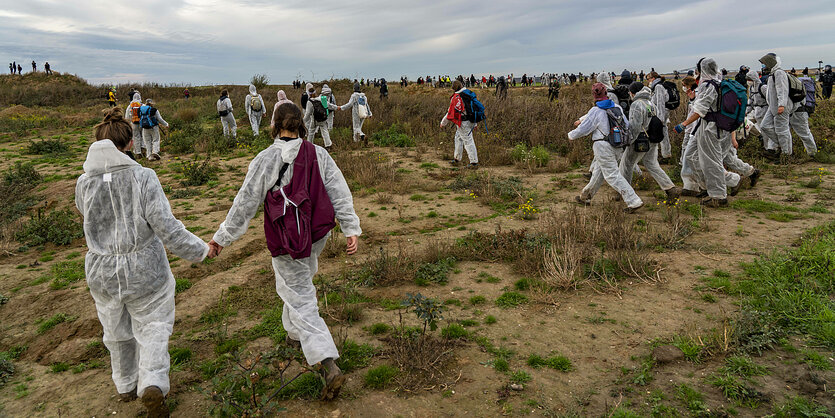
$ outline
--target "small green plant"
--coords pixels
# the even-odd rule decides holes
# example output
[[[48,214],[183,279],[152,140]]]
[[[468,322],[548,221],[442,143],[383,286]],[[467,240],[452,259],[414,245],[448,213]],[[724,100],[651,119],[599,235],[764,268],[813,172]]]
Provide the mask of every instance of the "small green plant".
[[[497,322],[497,318],[495,316],[491,315],[487,315],[485,318],[484,323],[490,325],[490,324],[494,324]]]
[[[185,364],[191,360],[192,356],[192,352],[189,348],[181,347],[169,347],[170,362],[172,367]]]
[[[3,388],[5,385],[14,374],[15,372],[15,367],[13,363],[10,359],[0,357],[0,388]]]
[[[81,238],[83,234],[82,224],[79,222],[77,214],[67,210],[60,210],[58,211],[53,211],[43,217],[40,210],[36,217],[31,218],[15,236],[16,240],[29,246],[38,246],[47,243],[52,243],[56,245],[69,245],[74,239]]]
[[[510,151],[510,156],[513,160],[527,165],[531,168],[543,167],[548,165],[551,157],[550,154],[544,146],[540,145],[533,147],[529,149],[524,143],[519,143]]]
[[[686,359],[690,361],[698,364],[701,360],[702,347],[691,338],[678,335],[673,338],[672,344],[678,348],[683,352]]]
[[[175,279],[175,294],[178,294],[187,290],[191,287],[192,287],[192,283],[190,280],[183,278],[179,278],[181,279]]]
[[[802,350],[800,354],[801,354],[803,362],[818,370],[826,370],[824,371],[832,370],[832,365],[830,361],[827,357],[816,352],[811,350]]]
[[[417,317],[423,322],[423,326],[422,333],[425,334],[427,326],[434,331],[437,327],[437,321],[443,319],[443,306],[433,299],[427,298],[420,293],[416,294],[406,293],[406,299],[400,304],[405,308],[414,312]]]
[[[655,366],[655,362],[652,356],[644,356],[641,360],[639,364],[634,368],[635,374],[632,379],[632,383],[641,386],[645,386],[651,382],[654,377],[653,373],[653,369]]]
[[[505,373],[509,371],[509,365],[508,360],[502,357],[500,357],[493,360],[492,364],[495,370],[499,372]]]
[[[510,382],[518,384],[523,384],[531,381],[532,379],[530,374],[523,370],[518,370],[510,374]]]
[[[826,407],[819,405],[813,401],[800,396],[795,396],[787,399],[782,403],[774,407],[773,413],[773,417],[778,418],[803,417],[806,418],[832,418],[832,415],[829,414]]]
[[[199,186],[213,180],[217,180],[217,174],[218,170],[216,166],[210,163],[210,159],[206,158],[204,161],[187,161],[182,163],[181,171],[185,179],[181,182],[183,186]]]
[[[406,134],[405,129],[401,124],[394,123],[386,130],[377,131],[371,135],[370,139],[375,145],[383,147],[413,147],[417,144],[414,139]]]
[[[85,269],[84,260],[72,260],[70,261],[64,261],[56,263],[51,266],[49,275],[45,276],[45,280],[52,280],[49,287],[54,290],[64,289],[77,282],[85,278]]]
[[[763,398],[762,394],[746,385],[734,376],[726,374],[717,374],[709,377],[708,382],[719,389],[726,398],[739,404],[744,404],[751,408],[757,408]]]
[[[515,289],[521,291],[525,291],[529,289],[530,287],[531,280],[527,278],[522,278],[518,280],[514,283],[514,285]]]
[[[709,411],[705,403],[703,394],[697,391],[697,390],[686,384],[677,385],[676,391],[677,397],[694,416],[700,416],[705,413],[708,413]]]
[[[486,298],[485,297],[480,295],[478,295],[470,297],[469,302],[472,305],[477,305],[482,304],[486,302]]]
[[[57,362],[52,364],[51,363],[50,370],[52,373],[60,373],[66,371],[70,369],[70,367],[67,363],[61,362]]]
[[[77,318],[63,313],[58,313],[51,317],[42,319],[36,322],[38,326],[37,330],[37,334],[43,334],[48,331],[52,329],[56,326],[61,323],[74,321]]]
[[[743,377],[762,376],[768,374],[768,369],[764,366],[758,365],[748,356],[737,355],[726,358],[725,362],[725,366],[719,371]]]
[[[566,372],[572,370],[572,363],[567,357],[559,355],[548,357],[550,358],[544,358],[536,354],[531,354],[526,361],[528,365],[536,369],[543,367],[547,367],[556,370]]]
[[[439,284],[446,284],[448,281],[448,274],[454,267],[456,263],[456,259],[453,257],[448,257],[432,263],[425,263],[419,266],[415,274],[415,283],[420,286],[426,286],[432,283]]]
[[[502,293],[496,301],[496,305],[503,308],[508,308],[518,306],[528,302],[528,298],[524,295],[513,291]]]
[[[368,331],[370,334],[375,335],[380,335],[389,333],[391,331],[391,327],[387,324],[383,323],[376,323],[369,326]]]
[[[441,330],[441,334],[444,338],[451,339],[465,339],[468,337],[469,333],[461,324],[452,323],[445,327]]]
[[[368,366],[372,358],[377,350],[372,346],[368,344],[359,344],[349,339],[345,339],[340,350],[340,358],[335,362],[343,372],[349,372]]]
[[[371,369],[366,373],[364,381],[365,386],[374,389],[382,389],[389,385],[394,378],[399,372],[398,368],[388,365],[381,365]]]
[[[69,152],[69,147],[59,140],[46,139],[38,141],[31,141],[27,148],[27,154],[44,155],[51,155],[64,154]]]

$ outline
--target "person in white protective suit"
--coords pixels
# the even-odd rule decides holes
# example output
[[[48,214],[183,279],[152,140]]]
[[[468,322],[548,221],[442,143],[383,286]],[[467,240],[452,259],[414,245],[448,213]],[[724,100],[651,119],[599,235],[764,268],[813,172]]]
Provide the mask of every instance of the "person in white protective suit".
[[[362,130],[362,126],[365,120],[372,117],[372,115],[366,95],[361,92],[361,87],[359,83],[354,83],[354,91],[348,101],[345,105],[340,106],[341,110],[353,109],[352,110],[353,138],[354,142],[363,141],[366,146],[367,144],[366,136]],[[360,107],[364,107],[364,109],[360,109]]]
[[[275,116],[278,109],[280,105],[287,103],[294,103],[288,99],[286,93],[282,90],[277,91],[277,101],[274,107],[273,112],[271,117],[270,130],[272,131],[275,125]]]
[[[146,151],[146,158],[150,161],[155,161],[160,159],[160,126],[168,127],[169,125],[164,119],[157,108],[153,106],[155,102],[151,99],[147,99],[145,105],[140,108],[140,119],[142,119],[143,112],[148,112],[147,118],[150,122],[150,127],[142,126],[142,133],[143,147]]]
[[[166,250],[192,262],[200,262],[208,255],[209,245],[187,230],[181,222],[174,218],[162,187],[153,170],[140,165],[124,154],[131,146],[131,126],[115,108],[106,115],[104,122],[95,127],[96,142],[91,145],[75,190],[75,203],[84,218],[84,232],[88,249],[85,262],[85,274],[103,329],[103,341],[110,353],[113,380],[123,402],[141,397],[151,417],[168,416],[164,398],[170,390],[168,341],[172,332],[175,316],[175,281],[169,266]]]
[[[454,154],[451,163],[454,166],[459,164],[463,157],[463,152],[466,150],[469,161],[469,168],[474,169],[478,169],[478,155],[476,146],[473,135],[476,124],[466,118],[463,99],[460,96],[465,89],[462,82],[459,80],[452,81],[452,88],[455,92],[450,99],[450,104],[447,111],[440,121],[440,128],[447,126],[451,122],[456,126],[456,130],[454,138]]]
[[[664,123],[664,139],[660,144],[660,150],[661,158],[667,159],[671,157],[672,150],[669,135],[669,109],[666,108],[666,103],[669,99],[669,94],[665,87],[661,84],[666,80],[653,70],[648,76],[648,80],[650,84],[652,99],[651,101],[658,112],[656,116]]]
[[[643,206],[643,202],[620,172],[618,161],[622,155],[624,149],[614,147],[606,140],[610,130],[609,121],[606,109],[613,109],[622,115],[623,111],[618,105],[608,98],[606,87],[601,83],[597,83],[592,86],[592,91],[596,105],[591,108],[582,121],[575,122],[576,128],[568,133],[568,139],[572,140],[591,135],[594,158],[592,163],[594,168],[590,181],[575,199],[580,204],[589,205],[591,200],[598,191],[604,180],[614,189],[618,192],[627,206],[626,211],[630,213]],[[622,135],[628,135],[625,131]],[[622,116],[626,119],[626,115]]]
[[[248,116],[253,133],[257,137],[259,134],[261,120],[266,110],[266,105],[261,95],[257,93],[255,85],[249,84],[249,93],[245,99],[245,111]]]
[[[679,196],[680,192],[660,165],[658,161],[658,152],[659,144],[649,143],[649,152],[639,152],[631,145],[626,147],[620,163],[620,169],[624,178],[631,184],[633,176],[632,169],[638,161],[643,163],[646,169],[665,193],[669,203],[674,203]],[[632,101],[628,118],[629,122],[630,136],[633,141],[640,136],[646,136],[648,142],[648,136],[647,132],[652,116],[656,116],[656,105],[651,102],[652,91],[642,83],[636,81],[629,86],[630,94]]]
[[[707,196],[706,187],[704,183],[704,179],[699,176],[700,171],[695,168],[699,166],[698,159],[698,148],[694,136],[696,124],[689,124],[683,132],[682,150],[680,162],[682,167],[681,170],[681,177],[684,184],[680,195],[688,197],[698,197],[702,198]],[[684,93],[688,100],[687,115],[688,118],[695,114],[693,103],[695,101],[698,82],[693,76],[686,76],[682,81],[682,88]]]
[[[132,154],[135,158],[140,158],[142,155],[142,147],[144,143],[142,136],[142,129],[140,124],[139,109],[142,105],[142,101],[140,93],[138,91],[133,94],[131,102],[127,105],[124,116],[124,120],[131,122],[132,130],[132,139],[133,143]]]
[[[716,61],[712,58],[707,57],[699,60],[696,67],[696,74],[699,79],[699,84],[693,104],[693,114],[675,128],[680,133],[685,131],[686,127],[694,123],[698,122],[691,140],[695,139],[696,155],[699,161],[692,161],[691,167],[696,173],[697,178],[703,179],[709,197],[700,203],[710,207],[728,206],[727,187],[738,187],[740,176],[734,173],[726,171],[723,165],[724,154],[731,142],[731,132],[719,129],[715,122],[709,121],[705,118],[708,114],[719,111],[719,92],[711,82],[720,83],[721,78]]]
[[[336,100],[331,88],[327,84],[323,84],[322,88],[324,96],[324,91],[327,90],[328,103],[331,104],[336,105]],[[329,112],[328,117],[328,131],[333,130],[333,126],[334,114],[333,112]]]
[[[231,100],[228,96],[228,92],[225,88],[221,93],[221,95],[216,104],[217,111],[221,121],[223,130],[223,136],[232,136],[232,138],[236,138],[236,134],[237,126],[235,118],[233,114],[233,108]]]
[[[765,90],[768,107],[760,127],[764,138],[766,149],[771,159],[776,159],[780,156],[777,151],[778,146],[783,155],[792,155],[793,149],[791,130],[793,128],[802,141],[808,155],[814,155],[817,149],[814,139],[808,128],[808,115],[804,112],[803,116],[795,117],[793,125],[792,118],[798,109],[805,104],[805,100],[796,104],[789,99],[789,83],[788,76],[781,66],[781,59],[774,53],[765,54],[760,60],[765,70],[771,70]],[[803,122],[805,118],[805,129]]]
[[[300,347],[309,365],[321,364],[325,377],[326,384],[322,395],[323,399],[334,399],[346,379],[335,362],[339,354],[326,324],[319,314],[315,287],[312,280],[318,269],[318,259],[331,233],[329,231],[324,237],[312,243],[309,257],[295,259],[289,254],[273,256],[272,263],[276,278],[276,291],[283,301],[282,323],[287,333],[287,344]],[[275,142],[255,157],[250,165],[245,179],[225,219],[209,244],[213,249],[213,255],[244,235],[248,228],[249,223],[268,196],[275,196],[275,190],[281,190],[282,194],[293,181],[296,158],[313,144],[302,141],[306,133],[301,112],[293,103],[283,104],[277,109],[275,126],[272,132]],[[324,148],[315,145],[315,155],[322,184],[316,185],[320,193],[323,185],[333,209],[329,216],[335,217],[347,239],[347,253],[352,256],[357,251],[358,237],[362,232],[359,219],[354,210],[352,194],[340,170]],[[319,215],[312,213],[310,218],[315,219]],[[312,197],[314,185],[310,185]]]
[[[596,81],[601,83],[607,88],[607,97],[623,109],[624,103],[622,103],[616,94],[612,82],[612,77],[607,71],[602,71],[596,75]],[[642,175],[642,171],[636,162],[632,170],[633,174],[640,177]],[[592,163],[589,168],[589,172],[585,175],[589,180],[594,170],[594,164]],[[584,117],[581,118],[581,122]]]
[[[749,97],[747,110],[746,110],[748,119],[753,123],[758,132],[762,135],[760,124],[761,124],[768,109],[768,104],[766,98],[765,86],[762,83],[758,75],[755,71],[749,71],[746,76]]]
[[[320,132],[323,139],[324,147],[328,151],[332,146],[332,142],[329,135],[334,111],[339,110],[338,106],[330,101],[331,89],[324,85],[319,96],[309,98],[304,113],[304,120],[307,130],[307,140],[313,142],[316,132]],[[325,116],[324,120],[317,120],[315,108],[320,105],[324,108]],[[318,101],[318,105],[313,103]]]

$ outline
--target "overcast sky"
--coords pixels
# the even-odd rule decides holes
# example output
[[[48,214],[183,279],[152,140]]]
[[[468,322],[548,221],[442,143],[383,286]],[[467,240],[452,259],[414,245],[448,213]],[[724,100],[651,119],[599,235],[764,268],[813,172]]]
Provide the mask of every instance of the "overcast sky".
[[[31,71],[31,60],[48,61],[56,71],[75,73],[94,83],[145,82],[208,84],[245,84],[254,73],[266,73],[273,83],[287,83],[296,78],[320,80],[333,77],[384,77],[397,80],[401,75],[476,74],[615,71],[649,69],[668,71],[693,67],[700,56],[714,56],[721,67],[738,68],[742,63],[758,69],[757,59],[768,51],[782,55],[785,67],[817,67],[818,60],[835,62],[835,0],[808,0],[797,4],[783,0],[623,1],[567,1],[521,0],[512,1],[410,0],[308,0],[163,0],[113,1],[85,0],[0,0],[0,55],[4,60],[23,62],[24,71]]]

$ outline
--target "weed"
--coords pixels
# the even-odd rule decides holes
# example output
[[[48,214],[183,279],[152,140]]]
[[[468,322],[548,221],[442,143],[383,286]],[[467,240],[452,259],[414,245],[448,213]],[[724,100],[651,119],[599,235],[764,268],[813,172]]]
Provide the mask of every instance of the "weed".
[[[506,358],[500,358],[493,359],[492,364],[495,370],[499,372],[505,373],[509,371],[509,364]]]
[[[78,220],[78,215],[68,210],[51,211],[48,215],[43,216],[39,210],[38,216],[30,219],[15,235],[16,240],[30,246],[38,246],[47,243],[52,243],[56,245],[69,245],[74,239],[81,238],[83,234],[82,224]]]
[[[743,404],[751,408],[755,408],[759,406],[760,402],[764,400],[764,395],[754,389],[750,388],[734,376],[726,374],[717,374],[709,377],[708,382],[719,389],[726,398],[739,404]]]
[[[456,263],[456,259],[452,257],[448,257],[431,263],[425,263],[419,266],[415,274],[415,284],[422,286],[426,286],[431,283],[442,284],[446,284],[448,281],[448,273],[452,270]]]
[[[719,370],[721,372],[736,375],[741,377],[762,376],[768,374],[767,367],[756,364],[749,356],[743,356],[737,355],[729,357],[725,360],[725,366]]]
[[[368,344],[359,344],[349,339],[345,339],[340,350],[340,357],[336,361],[337,365],[345,372],[350,372],[367,366],[377,350],[372,346]]]
[[[51,266],[49,275],[45,276],[47,281],[51,279],[50,288],[54,290],[64,289],[77,282],[85,278],[85,265],[84,260],[73,260],[71,261],[65,261],[56,263]]]
[[[485,318],[485,319],[484,323],[489,325],[491,324],[495,324],[497,321],[496,317],[492,315],[487,315]]]
[[[192,356],[192,352],[190,349],[182,347],[169,347],[170,362],[172,367],[185,364],[191,360]]]
[[[470,297],[469,302],[472,305],[477,305],[485,303],[486,299],[483,295],[478,295]]]
[[[672,345],[680,349],[684,355],[686,359],[697,364],[701,361],[702,348],[697,342],[691,338],[678,335],[673,338]]]
[[[523,384],[531,381],[532,378],[529,373],[523,370],[518,370],[510,374],[510,382],[518,384]]]
[[[531,282],[531,279],[527,278],[521,278],[514,283],[514,286],[516,290],[523,291],[529,290]]]
[[[800,396],[795,396],[787,399],[782,403],[774,407],[772,415],[776,418],[802,417],[809,418],[833,418],[828,412],[826,407],[819,405],[813,401]]]
[[[389,365],[381,365],[369,370],[366,374],[364,380],[364,386],[375,389],[382,389],[389,385],[397,374],[400,373],[398,369]]]
[[[218,169],[216,165],[210,163],[210,159],[206,158],[203,162],[198,161],[182,162],[181,171],[185,179],[181,182],[183,186],[200,186],[212,180],[217,180],[217,175]]]
[[[375,323],[368,327],[368,332],[373,335],[379,335],[386,334],[390,332],[392,328],[388,324],[382,323]]]
[[[44,318],[35,322],[38,326],[37,330],[37,334],[43,334],[48,331],[52,329],[59,324],[65,322],[71,322],[78,318],[73,316],[62,313],[58,313],[48,318]]]
[[[371,135],[370,139],[375,145],[383,147],[414,147],[416,144],[414,139],[406,134],[405,131],[404,126],[396,123],[393,123],[388,129],[377,131]]]
[[[635,369],[635,375],[632,380],[632,383],[637,384],[635,385],[645,386],[651,382],[654,377],[653,373],[653,369],[655,365],[655,362],[652,356],[644,356],[639,364]]]
[[[15,367],[12,361],[8,359],[0,357],[0,388],[4,387],[5,385],[14,374],[15,372]]]
[[[50,365],[50,371],[53,373],[60,373],[66,371],[70,369],[70,367],[67,363],[61,362],[57,362]]]
[[[441,330],[441,334],[444,338],[451,339],[465,339],[469,337],[469,333],[463,326],[459,324],[451,323],[445,327]]]
[[[69,146],[58,140],[54,140],[46,139],[35,142],[31,140],[26,152],[29,154],[42,155],[50,155],[63,154],[69,152]]]
[[[479,325],[479,322],[475,320],[469,319],[465,320],[462,320],[458,322],[464,327],[474,327]]]
[[[686,384],[681,384],[676,387],[677,397],[692,414],[696,416],[700,416],[703,414],[710,412],[705,403],[703,394]]]
[[[826,370],[824,371],[832,370],[832,365],[830,361],[827,357],[816,352],[811,350],[802,350],[800,353],[802,357],[802,361],[812,367],[819,370]]]
[[[544,358],[536,354],[531,354],[526,361],[528,365],[536,369],[543,367],[548,367],[555,370],[566,372],[572,370],[572,363],[567,357],[559,355],[548,357],[550,358]]]
[[[528,298],[524,295],[516,292],[510,291],[511,292],[506,292],[499,296],[496,301],[496,305],[500,307],[505,308],[515,307],[528,302]]]
[[[181,278],[179,279],[175,279],[175,294],[178,294],[187,290],[192,287],[192,282],[189,280],[185,278]]]

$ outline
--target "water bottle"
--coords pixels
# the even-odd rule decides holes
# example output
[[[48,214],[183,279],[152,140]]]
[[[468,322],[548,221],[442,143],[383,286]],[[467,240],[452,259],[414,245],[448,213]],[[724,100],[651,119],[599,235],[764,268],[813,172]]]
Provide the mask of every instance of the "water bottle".
[[[612,134],[613,140],[613,144],[616,145],[621,145],[622,143],[622,137],[621,132],[618,126],[614,126]]]

